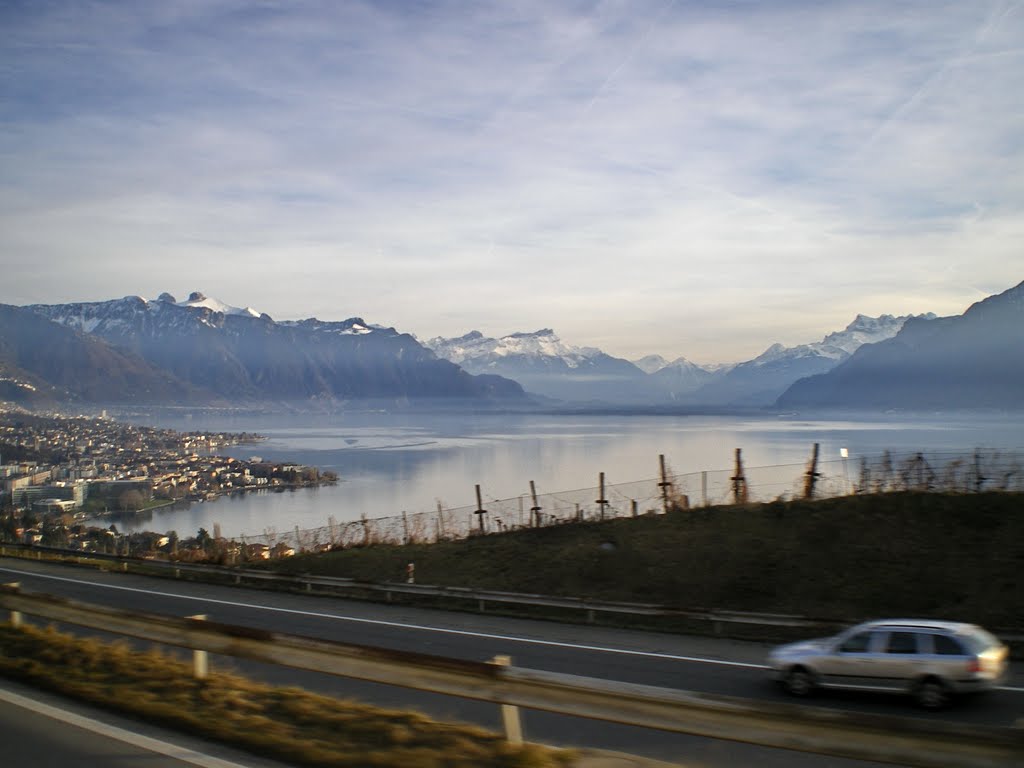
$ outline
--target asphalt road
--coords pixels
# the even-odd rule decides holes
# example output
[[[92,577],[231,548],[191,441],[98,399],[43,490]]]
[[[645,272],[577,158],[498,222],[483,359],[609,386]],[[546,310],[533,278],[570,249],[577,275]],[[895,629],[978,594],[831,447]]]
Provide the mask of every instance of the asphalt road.
[[[0,582],[20,581],[23,588],[132,610],[180,616],[204,613],[214,620],[292,634],[465,659],[488,660],[497,654],[510,655],[517,666],[601,678],[756,699],[783,701],[788,699],[771,684],[762,665],[769,646],[763,644],[544,622],[225,587],[121,574],[0,557]],[[582,746],[620,751],[693,766],[866,767],[874,763],[822,757],[597,722],[531,710],[522,714],[527,739],[560,746]],[[293,685],[389,707],[417,709],[437,718],[476,723],[498,731],[501,717],[495,705],[231,659],[213,658],[210,663],[275,683]],[[980,724],[1009,725],[1024,715],[1024,668],[1016,663],[1004,688],[969,700],[940,713],[924,715],[902,698],[861,694],[826,694],[813,700],[817,706],[900,716],[917,716]]]

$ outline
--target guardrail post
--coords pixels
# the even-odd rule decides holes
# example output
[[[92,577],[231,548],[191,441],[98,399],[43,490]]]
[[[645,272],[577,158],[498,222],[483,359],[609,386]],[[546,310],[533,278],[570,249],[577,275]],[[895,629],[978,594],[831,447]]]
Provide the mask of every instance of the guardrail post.
[[[22,612],[13,610],[10,613],[10,626],[15,629],[18,629],[22,627],[23,621]],[[3,585],[4,591],[16,592],[20,592],[20,582],[10,582]]]
[[[523,741],[521,721],[518,706],[514,705],[501,704],[502,717],[506,740],[513,745],[521,745]],[[511,657],[507,655],[497,655],[492,659],[490,663],[496,666],[503,667],[507,667],[511,666]]]
[[[200,649],[193,649],[193,674],[194,678],[199,680],[206,679],[209,671],[208,658],[208,652]],[[208,618],[207,614],[196,614],[185,618],[196,621],[204,621]]]

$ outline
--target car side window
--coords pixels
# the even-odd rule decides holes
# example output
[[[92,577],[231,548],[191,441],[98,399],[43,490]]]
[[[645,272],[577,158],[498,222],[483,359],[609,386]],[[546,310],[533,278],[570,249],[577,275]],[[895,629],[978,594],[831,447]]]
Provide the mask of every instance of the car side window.
[[[967,655],[958,641],[953,638],[946,635],[937,635],[933,636],[934,649],[936,654],[945,655],[955,655],[960,656]]]
[[[915,633],[909,632],[890,632],[886,652],[892,654],[913,654],[917,652],[917,638]]]
[[[843,641],[838,650],[843,653],[866,653],[870,645],[871,632],[861,632],[855,634]]]

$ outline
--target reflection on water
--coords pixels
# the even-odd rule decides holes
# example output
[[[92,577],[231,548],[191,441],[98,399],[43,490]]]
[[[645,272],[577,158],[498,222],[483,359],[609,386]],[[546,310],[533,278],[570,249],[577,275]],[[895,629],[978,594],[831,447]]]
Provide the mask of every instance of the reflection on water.
[[[226,536],[320,527],[331,517],[341,521],[434,510],[439,500],[447,507],[475,504],[474,485],[481,484],[485,500],[510,498],[528,494],[531,479],[541,494],[596,486],[603,471],[609,484],[657,478],[660,453],[676,474],[732,468],[735,449],[741,447],[746,467],[806,463],[815,442],[820,443],[822,460],[838,460],[841,448],[847,447],[851,462],[886,451],[967,454],[977,448],[1022,452],[1021,416],[973,416],[860,421],[812,420],[770,416],[608,416],[497,414],[452,415],[364,413],[323,416],[231,416],[211,412],[184,418],[152,413],[146,424],[183,430],[257,431],[269,438],[262,444],[230,447],[226,452],[243,459],[256,455],[271,461],[290,461],[332,470],[342,479],[337,486],[280,492],[264,491],[230,496],[182,510],[156,511],[151,520],[122,523],[125,530],[175,530],[184,536],[218,523]]]

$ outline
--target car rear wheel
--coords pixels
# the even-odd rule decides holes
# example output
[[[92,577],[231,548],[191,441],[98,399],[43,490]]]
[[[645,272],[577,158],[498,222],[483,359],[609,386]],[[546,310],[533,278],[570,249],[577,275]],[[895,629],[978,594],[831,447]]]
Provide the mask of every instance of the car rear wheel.
[[[949,689],[942,681],[936,678],[926,678],[917,685],[915,692],[915,699],[922,708],[933,711],[943,708],[950,702],[951,696]]]
[[[803,667],[793,667],[786,675],[784,681],[785,688],[791,695],[805,697],[811,694],[816,686],[816,682],[814,676],[810,671]]]

